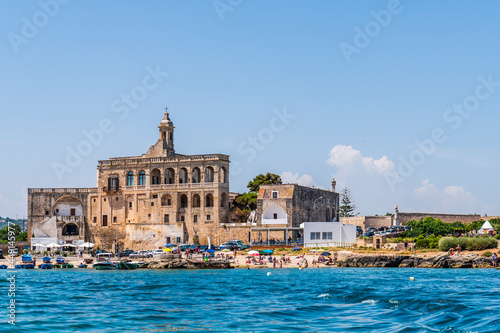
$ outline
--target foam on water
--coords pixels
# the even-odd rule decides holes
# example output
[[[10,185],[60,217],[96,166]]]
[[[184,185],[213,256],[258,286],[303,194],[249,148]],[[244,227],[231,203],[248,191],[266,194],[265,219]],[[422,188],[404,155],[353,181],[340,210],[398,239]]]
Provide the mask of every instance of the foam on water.
[[[164,271],[146,270],[124,271],[64,270],[17,271],[16,314],[16,328],[0,326],[0,332],[142,332],[193,331],[202,330],[208,332],[266,332],[273,331],[296,332],[364,332],[368,331],[387,332],[415,332],[426,331],[449,332],[489,332],[500,331],[500,303],[497,298],[500,291],[500,271],[484,269],[468,270],[438,269],[337,269],[277,269],[272,271],[272,278],[268,278],[257,270],[200,270]],[[6,299],[8,290],[7,271],[0,273],[0,292],[4,293],[0,300]],[[409,281],[410,274],[417,279],[418,283]],[[6,316],[6,309],[2,306],[0,316]]]

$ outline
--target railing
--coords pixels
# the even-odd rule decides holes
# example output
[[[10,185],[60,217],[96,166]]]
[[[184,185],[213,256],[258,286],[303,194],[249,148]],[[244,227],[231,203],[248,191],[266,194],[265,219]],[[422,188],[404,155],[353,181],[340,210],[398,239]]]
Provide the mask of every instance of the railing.
[[[29,188],[27,193],[96,193],[98,192],[98,188]]]
[[[251,242],[251,246],[263,247],[268,246],[303,246],[303,241],[297,240],[293,240],[289,242],[283,241],[276,241],[270,240],[269,242],[265,241],[255,241]]]
[[[154,163],[175,162],[191,161],[200,160],[216,160],[229,161],[229,156],[221,154],[205,154],[203,155],[179,155],[167,157],[141,158],[143,157],[123,157],[113,158],[106,160],[99,161],[99,166],[115,166],[119,165],[142,164]]]

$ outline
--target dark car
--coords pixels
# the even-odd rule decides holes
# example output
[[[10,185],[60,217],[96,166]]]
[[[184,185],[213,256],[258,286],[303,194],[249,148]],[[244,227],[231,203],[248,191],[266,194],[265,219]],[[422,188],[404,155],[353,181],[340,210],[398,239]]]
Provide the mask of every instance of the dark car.
[[[372,237],[374,236],[374,232],[370,231],[368,232],[366,232],[361,236],[366,237]]]
[[[127,249],[122,251],[117,254],[117,257],[121,258],[122,257],[129,257],[134,251],[130,249]]]

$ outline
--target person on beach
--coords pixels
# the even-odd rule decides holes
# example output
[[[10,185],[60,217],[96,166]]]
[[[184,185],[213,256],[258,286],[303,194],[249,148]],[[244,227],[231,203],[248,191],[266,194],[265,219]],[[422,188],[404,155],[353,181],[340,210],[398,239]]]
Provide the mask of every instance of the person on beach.
[[[492,258],[492,262],[493,268],[496,268],[497,266],[498,257],[496,253],[493,253]]]
[[[472,269],[475,269],[477,266],[475,261],[473,261],[472,265]]]
[[[456,248],[456,254],[460,254],[461,248],[460,244],[459,243]]]
[[[404,243],[405,251],[407,251],[408,247],[408,243],[406,240]]]

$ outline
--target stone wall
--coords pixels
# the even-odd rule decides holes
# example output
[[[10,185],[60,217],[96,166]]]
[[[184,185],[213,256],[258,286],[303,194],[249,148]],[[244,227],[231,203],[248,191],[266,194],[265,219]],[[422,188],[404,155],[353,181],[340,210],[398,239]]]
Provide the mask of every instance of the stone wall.
[[[435,219],[439,219],[447,223],[451,223],[459,221],[463,223],[471,223],[482,219],[481,215],[471,214],[467,215],[451,214],[446,214],[424,213],[406,213],[398,212],[399,224],[405,224],[413,220],[419,221],[419,220],[427,217],[431,217]]]

